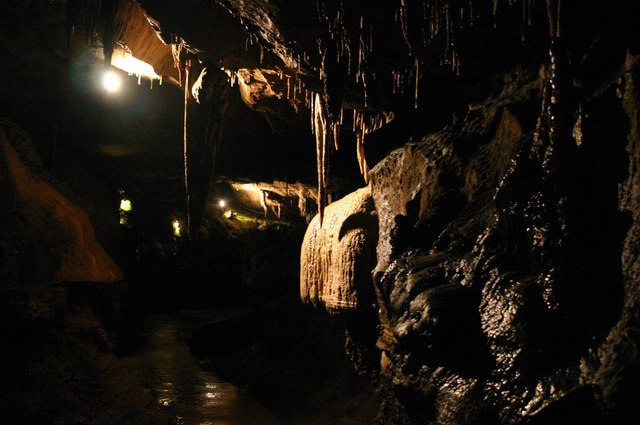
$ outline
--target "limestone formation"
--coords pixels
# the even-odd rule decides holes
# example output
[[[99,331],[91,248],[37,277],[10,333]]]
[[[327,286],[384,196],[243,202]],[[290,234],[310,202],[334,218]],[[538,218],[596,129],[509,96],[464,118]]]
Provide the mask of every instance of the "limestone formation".
[[[372,282],[371,273],[374,263],[374,252],[377,239],[377,218],[373,204],[370,188],[366,186],[327,206],[322,224],[318,214],[311,222],[305,235],[301,250],[300,291],[302,301],[324,309],[332,313],[351,311],[370,307],[372,300]]]
[[[62,195],[48,183],[33,174],[20,159],[15,149],[9,144],[3,131],[0,129],[0,142],[2,149],[2,159],[5,164],[9,181],[12,186],[14,206],[26,217],[30,224],[44,232],[57,234],[59,243],[64,247],[59,271],[54,275],[54,281],[114,281],[122,279],[122,273],[119,268],[96,241],[93,228],[85,212]]]

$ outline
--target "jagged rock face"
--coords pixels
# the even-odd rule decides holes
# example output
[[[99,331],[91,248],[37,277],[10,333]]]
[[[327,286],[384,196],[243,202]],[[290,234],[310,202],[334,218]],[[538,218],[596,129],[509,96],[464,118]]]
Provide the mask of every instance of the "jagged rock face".
[[[377,240],[377,219],[369,186],[358,190],[327,206],[322,223],[318,214],[309,225],[302,244],[300,272],[300,291],[302,301],[327,310],[331,313],[337,313],[369,309],[374,301],[370,271],[374,264],[374,251]]]
[[[282,74],[268,69],[249,69],[241,68],[237,73],[239,89],[242,99],[248,107],[263,114],[268,121],[273,131],[280,133],[285,131],[287,122],[296,120],[296,104],[293,98],[289,98],[290,84],[289,77],[285,79]]]
[[[442,423],[468,423],[474,415],[481,424],[488,414],[482,402],[473,399],[482,391],[482,377],[490,373],[492,359],[487,350],[478,310],[479,293],[452,278],[452,272],[447,266],[469,251],[482,230],[492,222],[491,191],[505,173],[511,158],[521,147],[523,131],[522,126],[506,106],[498,104],[480,109],[461,125],[449,128],[395,151],[372,171],[372,190],[380,222],[380,235],[376,281],[383,333],[377,345],[382,349],[382,376],[394,383],[410,421],[438,420]],[[413,397],[432,407],[420,408],[409,400]],[[524,86],[531,91],[537,86],[535,82]]]
[[[626,62],[627,81],[605,85],[595,97],[577,100],[566,92],[553,92],[555,83],[516,78],[518,89],[473,109],[465,121],[392,153],[372,171],[372,188],[380,223],[376,283],[383,333],[377,344],[382,349],[381,374],[398,398],[385,405],[385,417],[399,417],[408,423],[470,424],[481,423],[616,423],[633,415],[630,401],[639,359],[620,356],[638,344],[631,335],[638,312],[634,273],[638,251],[633,244],[636,233],[623,212],[633,201],[634,171],[625,176],[627,160],[635,170],[637,92],[632,55]],[[537,94],[543,87],[542,110],[535,125]],[[575,113],[558,112],[562,106]],[[626,201],[617,207],[619,195]]]

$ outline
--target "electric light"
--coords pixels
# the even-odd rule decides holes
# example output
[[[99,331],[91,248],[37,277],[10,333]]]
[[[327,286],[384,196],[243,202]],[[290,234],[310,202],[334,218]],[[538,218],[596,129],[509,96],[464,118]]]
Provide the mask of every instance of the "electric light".
[[[120,220],[120,224],[123,225],[128,225],[128,214],[132,209],[132,204],[130,200],[126,198],[121,198],[120,206],[119,210]]]
[[[174,220],[172,224],[173,226],[174,232],[174,236],[181,236],[181,228],[180,223],[178,220]]]
[[[218,204],[220,208],[224,208],[226,204],[225,200],[223,200],[221,199],[218,203]]]
[[[121,83],[120,78],[115,72],[109,71],[104,74],[103,79],[103,87],[109,92],[115,92],[119,90]]]
[[[132,207],[131,201],[125,198],[123,198],[122,200],[121,198],[120,209],[120,210],[128,212],[131,211]]]

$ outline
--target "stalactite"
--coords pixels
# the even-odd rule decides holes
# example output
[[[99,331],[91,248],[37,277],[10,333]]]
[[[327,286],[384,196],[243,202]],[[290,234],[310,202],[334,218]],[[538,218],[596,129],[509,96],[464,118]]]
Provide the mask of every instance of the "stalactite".
[[[356,152],[360,171],[364,178],[365,183],[369,183],[369,168],[365,157],[364,146],[365,124],[362,113],[357,113],[356,114],[354,110],[354,115],[356,118],[355,129],[356,127]]]
[[[418,100],[419,80],[419,62],[418,58],[415,58],[415,85],[414,104],[414,108],[417,109],[418,107]]]
[[[408,20],[407,11],[406,0],[400,0],[400,6],[399,15],[401,26],[402,31],[405,42],[409,50],[409,54],[412,55],[412,49],[411,44],[409,39],[408,28]]]
[[[562,0],[547,0],[547,9],[549,25],[550,35],[552,38],[561,36],[560,16]]]
[[[287,76],[287,90],[286,95],[287,101],[290,97],[290,78],[291,77]]]
[[[101,17],[103,21],[103,49],[105,60],[105,65],[110,66],[111,64],[114,47],[117,40],[114,28],[116,25],[116,17],[118,10],[119,3],[118,0],[103,0],[101,7]]]
[[[268,209],[266,201],[266,192],[262,190],[259,189],[260,197],[260,203],[263,209],[264,215],[264,217],[267,217],[268,211]]]
[[[190,197],[188,179],[188,165],[187,144],[188,140],[187,129],[188,109],[189,89],[189,78],[190,60],[186,60],[184,64],[184,107],[183,130],[183,145],[184,167],[184,184],[186,196],[187,222],[187,234],[190,239],[191,220],[190,201]]]
[[[179,84],[183,83],[182,73],[184,67],[181,61],[181,57],[183,53],[182,45],[176,42],[171,44],[171,51],[175,68],[178,70],[178,78]]]
[[[320,94],[315,93],[314,99],[311,105],[311,118],[312,130],[315,136],[316,142],[317,169],[318,179],[318,206],[320,217],[320,225],[322,225],[324,214],[324,207],[326,206],[327,198],[328,166],[327,143],[326,144],[327,134],[327,122],[326,115]]]

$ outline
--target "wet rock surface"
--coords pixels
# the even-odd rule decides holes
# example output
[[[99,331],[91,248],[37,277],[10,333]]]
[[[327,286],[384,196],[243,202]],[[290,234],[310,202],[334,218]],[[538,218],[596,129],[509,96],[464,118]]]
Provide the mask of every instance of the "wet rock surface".
[[[465,121],[392,153],[372,171],[373,195],[380,218],[380,237],[376,283],[383,333],[377,344],[383,351],[380,374],[398,398],[387,405],[387,417],[399,416],[408,423],[431,421],[444,424],[491,423],[621,423],[634,415],[605,394],[614,387],[617,395],[634,393],[629,381],[608,381],[602,370],[634,374],[626,360],[621,362],[610,342],[630,330],[630,317],[636,314],[635,296],[626,291],[633,268],[623,262],[634,255],[628,241],[635,234],[629,216],[617,201],[630,181],[626,165],[633,162],[634,117],[624,110],[634,94],[632,71],[623,87],[613,83],[581,104],[583,109],[558,102],[553,93],[562,83],[557,80],[521,80],[519,93],[513,93],[506,103],[491,101],[468,114]],[[516,112],[529,110],[543,84],[543,108],[536,125]],[[563,106],[574,111],[572,115],[560,110]]]

